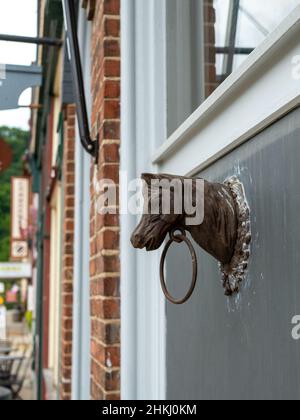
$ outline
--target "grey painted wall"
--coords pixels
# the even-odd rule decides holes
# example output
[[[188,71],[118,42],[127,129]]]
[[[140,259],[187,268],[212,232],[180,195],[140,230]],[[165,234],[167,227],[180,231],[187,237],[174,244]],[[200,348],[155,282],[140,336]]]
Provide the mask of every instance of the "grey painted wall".
[[[204,99],[204,76],[203,61],[204,52],[203,48],[204,42],[201,22],[203,21],[203,4],[202,0],[166,0],[166,23],[167,83],[167,131],[169,136],[197,109]]]
[[[299,187],[300,171],[300,108],[287,116],[213,165],[201,174],[205,179],[222,181],[235,173],[244,184],[252,215],[252,257],[247,280],[237,298],[225,298],[216,261],[199,249],[198,254],[200,268],[196,290],[190,302],[180,308],[167,303],[167,399],[298,399],[300,395],[300,341],[293,341],[291,334],[292,328],[291,321],[294,315],[300,315],[300,191]],[[170,290],[177,296],[184,294],[190,280],[190,261],[184,245],[175,245],[168,260],[168,275]]]

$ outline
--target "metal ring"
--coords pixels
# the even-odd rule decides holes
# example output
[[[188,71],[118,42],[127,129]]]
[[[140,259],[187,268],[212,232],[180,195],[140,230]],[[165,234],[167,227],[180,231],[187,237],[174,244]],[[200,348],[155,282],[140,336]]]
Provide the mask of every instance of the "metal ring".
[[[175,228],[171,230],[170,235],[170,239],[177,243],[182,243],[183,241],[182,236],[186,237],[186,231],[184,229],[180,228]],[[175,233],[179,231],[181,234],[179,235]]]
[[[187,237],[185,232],[181,229],[173,229],[170,234],[170,238],[166,245],[162,254],[160,265],[160,274],[161,286],[167,300],[172,303],[176,305],[180,305],[186,303],[189,299],[193,293],[197,282],[198,266],[196,253],[193,246],[191,242]],[[174,299],[170,294],[167,288],[165,280],[164,272],[164,268],[166,256],[169,249],[173,242],[180,243],[185,242],[189,249],[192,259],[193,274],[192,275],[192,282],[190,287],[185,297],[179,300]],[[180,231],[182,233],[179,235],[175,235],[176,231]]]

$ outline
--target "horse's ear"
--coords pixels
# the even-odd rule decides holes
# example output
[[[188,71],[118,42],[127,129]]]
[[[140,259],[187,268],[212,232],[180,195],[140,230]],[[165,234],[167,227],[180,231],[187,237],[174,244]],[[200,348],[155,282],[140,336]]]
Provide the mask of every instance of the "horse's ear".
[[[154,174],[147,173],[143,173],[141,176],[142,180],[146,182],[149,187],[151,187],[151,182],[153,179],[157,179],[158,176]]]
[[[171,181],[174,179],[181,179],[182,177],[166,174],[159,174],[143,173],[141,176],[142,180],[143,180],[148,184],[146,185],[151,186],[151,182],[154,180],[166,180]]]

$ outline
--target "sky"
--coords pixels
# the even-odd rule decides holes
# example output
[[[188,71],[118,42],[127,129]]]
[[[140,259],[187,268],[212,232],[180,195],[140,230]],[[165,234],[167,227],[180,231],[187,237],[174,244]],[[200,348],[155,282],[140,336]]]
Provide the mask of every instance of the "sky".
[[[37,0],[0,0],[0,33],[5,34],[29,36],[36,36],[37,32]],[[7,64],[30,65],[36,60],[36,49],[35,45],[17,43],[5,42],[0,42],[0,64]],[[7,111],[0,111],[0,126],[5,125],[25,129],[29,129],[28,123],[30,116],[30,112],[27,108]],[[31,90],[23,93],[20,98],[19,105],[30,105],[31,97]]]

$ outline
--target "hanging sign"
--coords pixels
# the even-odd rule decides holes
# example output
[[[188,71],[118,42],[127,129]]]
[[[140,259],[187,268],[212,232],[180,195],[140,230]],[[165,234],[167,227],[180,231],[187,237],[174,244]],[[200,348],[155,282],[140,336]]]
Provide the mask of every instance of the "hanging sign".
[[[11,279],[27,279],[32,277],[32,268],[30,263],[21,263],[17,262],[13,263],[12,262],[8,263],[0,263],[0,279],[8,280]]]
[[[5,306],[0,306],[0,340],[5,340],[6,338],[6,310]]]
[[[29,223],[29,178],[23,177],[12,177],[11,198],[11,260],[16,261],[22,261],[29,257],[29,252],[27,239]]]
[[[5,170],[9,168],[12,162],[12,159],[13,155],[11,147],[2,139],[0,137],[0,173],[4,172]]]

